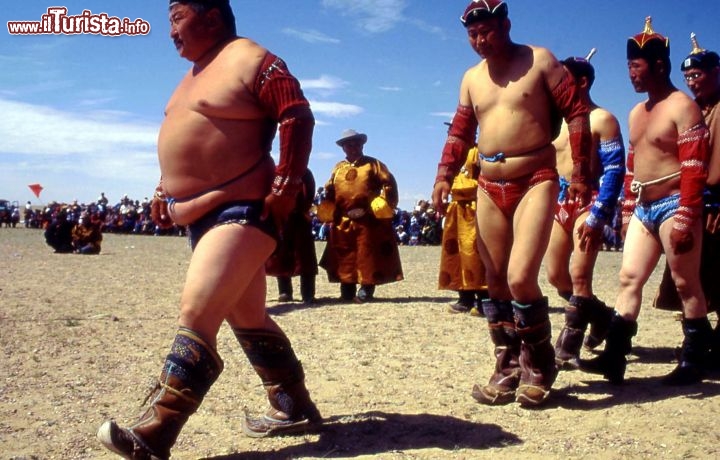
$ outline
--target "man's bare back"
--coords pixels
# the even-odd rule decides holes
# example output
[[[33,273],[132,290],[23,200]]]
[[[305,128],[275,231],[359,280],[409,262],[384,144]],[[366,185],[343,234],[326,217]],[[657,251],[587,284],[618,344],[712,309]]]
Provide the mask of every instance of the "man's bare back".
[[[267,115],[261,110],[252,91],[260,64],[266,53],[265,49],[247,39],[238,38],[220,45],[203,67],[195,66],[187,73],[172,96],[166,108],[166,117],[161,128],[158,141],[158,152],[164,192],[179,201],[174,207],[173,219],[180,225],[189,223],[218,205],[229,200],[262,199],[267,195],[274,171],[274,164],[269,154],[271,140],[274,135],[275,125],[268,122]],[[204,197],[183,202],[183,198],[194,197],[199,194]],[[230,182],[218,191],[218,186]]]

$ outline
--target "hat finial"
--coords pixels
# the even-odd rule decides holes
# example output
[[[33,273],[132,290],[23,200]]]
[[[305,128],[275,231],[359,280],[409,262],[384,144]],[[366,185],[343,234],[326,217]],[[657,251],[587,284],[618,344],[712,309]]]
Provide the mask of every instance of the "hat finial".
[[[643,33],[648,35],[652,35],[655,33],[652,27],[652,17],[648,15],[645,19],[645,24]]]
[[[706,51],[706,50],[700,47],[695,33],[693,31],[690,36],[692,45],[692,50],[690,54],[692,55],[699,54]]]
[[[588,61],[597,53],[597,50],[594,46],[589,52],[586,57],[585,59]]]

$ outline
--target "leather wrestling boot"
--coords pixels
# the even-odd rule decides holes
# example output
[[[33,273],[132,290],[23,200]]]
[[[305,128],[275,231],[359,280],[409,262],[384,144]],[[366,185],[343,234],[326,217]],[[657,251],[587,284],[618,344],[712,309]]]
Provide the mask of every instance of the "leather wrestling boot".
[[[634,320],[628,320],[615,313],[612,318],[606,341],[605,349],[596,357],[589,360],[580,360],[580,369],[586,372],[603,375],[611,384],[623,384],[624,378],[627,362],[626,355],[630,353],[632,346],[632,338],[637,334],[637,322]]]
[[[565,324],[558,337],[555,347],[555,361],[560,370],[575,370],[579,368],[579,357],[584,335],[589,322],[587,311],[585,305],[588,298],[579,296],[571,296],[568,305],[565,309]]]
[[[555,354],[551,339],[551,326],[549,318],[548,298],[544,297],[529,304],[521,304],[513,301],[517,331],[521,341],[520,361],[521,373],[515,399],[523,406],[540,406],[548,399],[552,385],[557,377],[558,369],[555,360]]]
[[[278,302],[289,302],[293,301],[293,288],[292,284],[291,277],[282,276],[278,276],[277,278],[278,292],[279,290]]]
[[[609,307],[595,296],[589,298],[585,298],[584,306],[587,311],[587,316],[590,323],[590,329],[584,341],[584,347],[589,350],[595,349],[604,341],[607,336],[614,310]]]
[[[516,331],[512,307],[509,301],[498,301],[485,298],[482,302],[483,311],[487,319],[491,340],[495,346],[494,353],[496,359],[495,370],[488,383],[484,386],[474,385],[472,392],[472,397],[482,404],[495,405],[507,404],[513,401],[519,381],[520,373],[519,360],[520,342]]]
[[[264,415],[259,417],[251,417],[246,413],[243,425],[243,432],[250,437],[264,437],[316,430],[322,425],[322,418],[305,385],[305,375],[301,364],[295,354],[287,337],[272,331],[257,329],[234,329],[235,334],[251,364],[261,379],[266,390],[270,407]]]
[[[688,385],[701,382],[705,376],[706,365],[708,357],[711,338],[713,331],[707,317],[692,319],[682,319],[682,326],[684,337],[679,362],[676,368],[662,379],[662,384],[675,386]]]
[[[170,450],[187,420],[197,409],[205,395],[222,371],[223,364],[216,352],[211,348],[196,334],[188,329],[180,328],[166,360],[159,381],[144,402],[150,401],[150,405],[135,423],[127,428],[121,428],[112,420],[104,422],[98,430],[97,437],[105,447],[124,458],[131,460],[164,460],[170,458]]]
[[[357,288],[356,284],[350,283],[340,283],[340,300],[346,302],[352,302],[356,296],[356,292]]]

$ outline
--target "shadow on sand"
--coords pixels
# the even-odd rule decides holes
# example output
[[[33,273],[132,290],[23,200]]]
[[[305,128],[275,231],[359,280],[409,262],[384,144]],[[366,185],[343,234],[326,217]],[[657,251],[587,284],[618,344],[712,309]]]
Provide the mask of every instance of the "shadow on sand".
[[[325,458],[345,458],[363,455],[374,455],[405,450],[433,448],[449,451],[460,449],[468,449],[479,450],[514,445],[523,443],[518,437],[493,424],[475,423],[448,416],[442,416],[430,414],[405,414],[378,412],[367,412],[359,414],[331,417],[327,419],[317,441],[262,452],[242,453],[211,457],[205,460],[287,459],[308,456],[315,456]]]

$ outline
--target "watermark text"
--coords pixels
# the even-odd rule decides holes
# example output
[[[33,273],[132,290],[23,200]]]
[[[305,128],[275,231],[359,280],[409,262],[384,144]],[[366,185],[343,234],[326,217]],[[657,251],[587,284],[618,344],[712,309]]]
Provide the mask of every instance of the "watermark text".
[[[78,15],[68,15],[67,7],[49,7],[46,14],[42,14],[40,21],[7,21],[8,32],[12,35],[65,35],[88,34],[110,36],[126,36],[145,35],[150,33],[151,27],[149,23],[140,18],[133,20],[126,18],[112,17],[105,13],[94,14],[89,10],[84,10]]]

